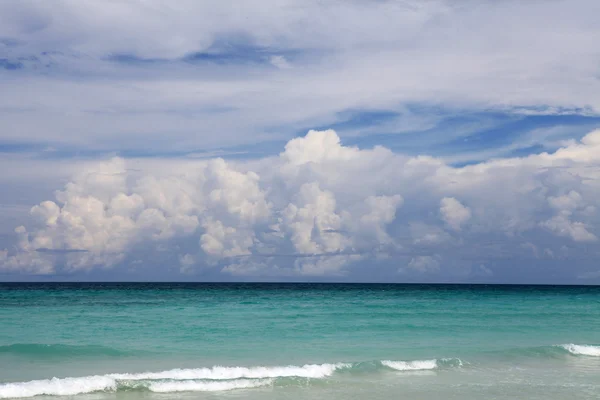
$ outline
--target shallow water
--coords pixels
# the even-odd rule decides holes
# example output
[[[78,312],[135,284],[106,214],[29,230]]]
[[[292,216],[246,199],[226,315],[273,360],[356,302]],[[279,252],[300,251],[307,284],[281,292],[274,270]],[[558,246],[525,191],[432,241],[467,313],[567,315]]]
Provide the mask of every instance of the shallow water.
[[[600,335],[600,287],[298,284],[0,284],[0,398],[42,397],[83,399],[260,398],[300,398],[507,399],[596,399],[600,397]]]

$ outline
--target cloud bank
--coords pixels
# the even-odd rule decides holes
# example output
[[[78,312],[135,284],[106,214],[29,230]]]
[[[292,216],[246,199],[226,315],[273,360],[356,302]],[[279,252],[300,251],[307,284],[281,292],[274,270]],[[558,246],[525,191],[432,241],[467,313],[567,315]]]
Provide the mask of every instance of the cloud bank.
[[[26,0],[0,3],[0,90],[11,95],[0,97],[0,115],[6,128],[1,139],[37,150],[53,148],[67,152],[125,151],[150,154],[237,146],[266,142],[282,143],[312,127],[346,122],[356,112],[388,112],[389,118],[366,129],[349,126],[337,130],[342,137],[387,134],[418,133],[411,139],[419,143],[421,131],[436,128],[445,131],[436,137],[436,142],[447,142],[493,123],[493,118],[479,117],[459,129],[444,129],[444,117],[463,112],[505,112],[512,116],[527,114],[557,115],[570,114],[599,116],[598,77],[600,28],[595,17],[600,13],[600,3],[594,0],[510,1],[318,1],[314,0],[246,1],[233,7],[227,2],[187,1],[110,1],[88,2],[61,0],[51,3]]]
[[[0,93],[0,170],[0,248],[0,272],[14,277],[28,274],[173,279],[299,279],[443,281],[563,281],[598,278],[598,182],[599,127],[600,2],[593,0],[512,1],[429,0],[384,1],[250,0],[232,7],[226,2],[149,0],[145,1],[90,1],[58,0],[52,3],[26,0],[0,3]]]
[[[542,153],[520,158],[499,159],[455,168],[434,157],[401,155],[379,146],[367,150],[343,145],[334,130],[314,131],[289,141],[279,156],[240,162],[217,159],[181,162],[163,159],[150,171],[129,168],[135,160],[116,158],[86,165],[54,197],[31,208],[33,225],[16,227],[17,246],[0,252],[0,272],[16,274],[76,273],[100,269],[134,269],[143,276],[145,269],[176,268],[184,276],[208,272],[237,279],[332,278],[394,276],[398,279],[477,279],[512,271],[508,261],[518,263],[522,270],[546,263],[576,261],[580,267],[573,274],[589,271],[600,258],[598,251],[600,182],[600,130],[589,133],[580,141],[571,141],[553,153]]]

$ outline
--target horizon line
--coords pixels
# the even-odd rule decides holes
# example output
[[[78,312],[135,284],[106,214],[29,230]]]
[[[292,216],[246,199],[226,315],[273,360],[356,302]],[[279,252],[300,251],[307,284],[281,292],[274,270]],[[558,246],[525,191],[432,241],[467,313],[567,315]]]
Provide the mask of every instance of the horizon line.
[[[207,284],[238,285],[254,285],[258,284],[277,285],[304,285],[308,284],[325,285],[395,285],[399,286],[404,285],[417,286],[421,285],[438,286],[551,286],[574,287],[600,287],[600,284],[592,284],[580,283],[576,284],[566,283],[507,283],[497,282],[493,283],[475,282],[383,282],[379,281],[369,282],[350,282],[328,281],[0,281],[0,285],[11,284],[113,284]]]

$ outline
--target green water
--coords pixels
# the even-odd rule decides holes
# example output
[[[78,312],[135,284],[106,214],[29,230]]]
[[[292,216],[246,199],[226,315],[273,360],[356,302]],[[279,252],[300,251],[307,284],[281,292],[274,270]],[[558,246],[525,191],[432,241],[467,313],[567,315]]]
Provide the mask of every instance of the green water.
[[[30,397],[98,399],[117,398],[299,398],[508,399],[600,399],[600,348],[594,345],[600,343],[600,287],[576,287],[411,285],[260,284],[0,284],[0,398]]]

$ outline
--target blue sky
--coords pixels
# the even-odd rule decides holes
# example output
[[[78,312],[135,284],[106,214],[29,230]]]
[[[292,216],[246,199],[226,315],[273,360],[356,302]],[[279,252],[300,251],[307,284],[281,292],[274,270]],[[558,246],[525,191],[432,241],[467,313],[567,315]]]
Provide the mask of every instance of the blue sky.
[[[141,3],[128,1],[48,4],[27,1],[0,3],[0,185],[0,280],[294,280],[594,283],[599,281],[597,241],[600,234],[598,202],[600,103],[598,99],[600,62],[597,1],[506,2],[481,1],[247,2],[236,4],[191,1],[169,2],[158,0]]]

